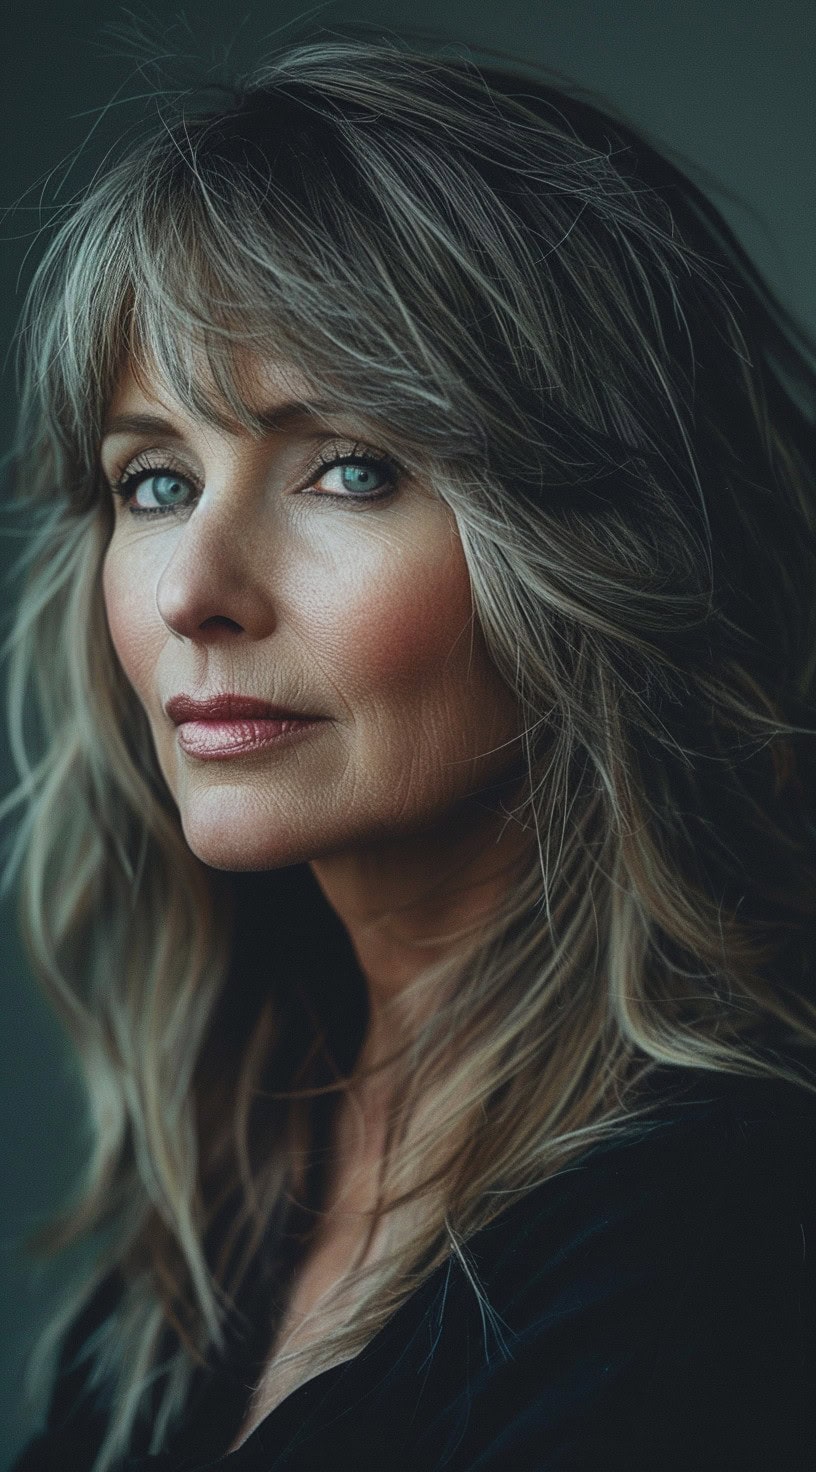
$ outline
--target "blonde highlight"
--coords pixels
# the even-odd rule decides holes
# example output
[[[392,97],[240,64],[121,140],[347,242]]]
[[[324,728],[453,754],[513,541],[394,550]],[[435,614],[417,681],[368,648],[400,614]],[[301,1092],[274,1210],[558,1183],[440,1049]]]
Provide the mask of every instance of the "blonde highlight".
[[[123,361],[155,364],[192,413],[263,429],[241,389],[241,352],[272,353],[296,365],[322,399],[391,435],[403,458],[427,472],[455,515],[487,648],[523,711],[523,773],[505,817],[529,833],[529,858],[503,909],[461,936],[411,984],[421,1023],[396,1062],[400,1080],[367,1247],[382,1226],[387,1248],[354,1275],[319,1338],[278,1359],[304,1376],[358,1352],[433,1269],[455,1256],[473,1283],[466,1242],[508,1204],[602,1141],[648,1126],[641,1087],[660,1065],[758,1074],[816,1087],[816,1074],[797,1058],[816,1044],[813,713],[816,651],[814,425],[783,385],[780,363],[812,397],[816,382],[803,340],[702,192],[626,124],[542,81],[397,44],[335,37],[283,46],[208,111],[171,117],[90,184],[46,248],[22,317],[15,482],[34,531],[17,568],[25,583],[7,644],[9,740],[19,779],[1,813],[21,815],[3,886],[19,885],[19,921],[31,966],[74,1046],[85,1090],[91,1144],[83,1177],[57,1219],[30,1241],[31,1252],[50,1258],[104,1230],[106,1243],[51,1318],[32,1363],[32,1397],[42,1396],[68,1327],[112,1277],[122,1291],[83,1352],[111,1412],[92,1472],[113,1472],[139,1435],[157,1453],[182,1414],[195,1370],[216,1364],[252,1273],[261,1275],[272,1340],[284,1236],[319,1220],[332,1109],[354,1078],[366,1004],[342,949],[310,955],[309,918],[330,926],[308,874],[230,875],[208,870],[187,848],[138,703],[114,658],[99,587],[111,509],[101,490],[97,451],[105,410]],[[263,937],[269,972],[258,978],[243,930]],[[351,998],[344,1032],[331,997],[334,980]],[[485,1334],[501,1349],[502,1329],[483,1300]]]

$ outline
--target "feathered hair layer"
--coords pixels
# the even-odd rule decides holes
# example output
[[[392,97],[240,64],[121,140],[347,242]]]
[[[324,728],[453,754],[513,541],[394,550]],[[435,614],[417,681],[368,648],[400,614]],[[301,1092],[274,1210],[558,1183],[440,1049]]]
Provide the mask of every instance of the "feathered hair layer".
[[[42,257],[22,315],[15,486],[30,527],[16,619],[7,642],[9,734],[19,780],[2,811],[19,814],[4,887],[19,883],[19,919],[33,970],[71,1039],[88,1103],[88,1161],[70,1203],[29,1246],[51,1258],[99,1233],[105,1244],[48,1325],[36,1358],[42,1382],[68,1324],[106,1283],[120,1289],[92,1341],[93,1385],[113,1409],[93,1472],[110,1472],[141,1436],[158,1452],[181,1414],[194,1372],[222,1352],[247,1282],[264,1283],[271,1318],[294,1231],[318,1219],[331,1111],[353,1075],[367,1016],[361,979],[307,868],[253,875],[212,872],[190,852],[154,754],[147,719],[117,664],[104,615],[99,571],[113,521],[97,458],[103,417],[123,364],[158,368],[191,413],[261,431],[241,383],[247,351],[295,366],[321,400],[357,417],[431,480],[455,514],[487,649],[523,710],[524,781],[509,817],[530,833],[529,862],[503,907],[415,981],[435,1002],[398,1062],[403,1074],[380,1184],[381,1222],[412,1221],[358,1278],[348,1309],[300,1354],[302,1374],[355,1353],[424,1278],[508,1202],[639,1118],[640,1085],[662,1064],[814,1080],[794,1059],[815,1042],[813,723],[816,602],[813,370],[803,333],[771,295],[703,190],[621,119],[549,82],[396,42],[333,37],[285,45],[207,107],[163,104],[161,125],[110,163],[73,202]]]

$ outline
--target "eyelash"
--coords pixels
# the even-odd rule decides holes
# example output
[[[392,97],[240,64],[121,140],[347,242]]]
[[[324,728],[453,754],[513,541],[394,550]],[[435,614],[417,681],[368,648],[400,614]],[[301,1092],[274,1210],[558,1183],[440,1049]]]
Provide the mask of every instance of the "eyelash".
[[[306,490],[329,470],[339,466],[350,465],[378,470],[386,474],[386,485],[373,492],[318,492],[319,498],[345,502],[366,503],[383,499],[392,493],[403,470],[392,457],[384,454],[358,453],[355,445],[355,451],[350,454],[321,457],[310,471],[311,480],[300,490]],[[151,516],[182,513],[191,509],[189,505],[175,506],[139,507],[132,503],[139,484],[150,477],[165,474],[178,477],[200,490],[189,473],[180,466],[173,464],[170,456],[167,461],[155,464],[144,458],[149,452],[127,463],[124,472],[118,474],[110,483],[111,493],[120,497],[132,516]]]

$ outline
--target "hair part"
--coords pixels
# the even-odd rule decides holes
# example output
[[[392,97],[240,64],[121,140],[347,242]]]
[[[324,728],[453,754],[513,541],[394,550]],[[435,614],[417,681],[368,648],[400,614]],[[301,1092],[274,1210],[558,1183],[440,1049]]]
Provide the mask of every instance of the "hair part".
[[[776,301],[702,190],[625,122],[547,82],[393,43],[332,38],[285,45],[200,113],[180,107],[87,186],[44,252],[21,318],[15,480],[32,528],[16,620],[7,642],[9,735],[19,781],[1,809],[21,816],[3,887],[19,882],[19,922],[32,968],[72,1041],[87,1100],[91,1147],[73,1197],[28,1247],[50,1259],[102,1232],[105,1245],[51,1318],[32,1363],[41,1392],[69,1324],[68,1352],[93,1359],[91,1390],[110,1393],[110,1421],[92,1472],[110,1472],[139,1436],[156,1453],[180,1417],[195,1369],[214,1364],[246,1317],[249,1283],[272,1335],[288,1242],[319,1219],[332,1110],[355,1074],[367,1003],[345,939],[306,868],[258,876],[214,873],[190,853],[154,753],[146,717],[116,662],[102,606],[100,569],[112,522],[98,462],[103,418],[125,364],[158,372],[192,414],[264,432],[243,373],[255,358],[293,366],[321,401],[359,419],[429,478],[455,514],[487,649],[523,709],[524,789],[506,818],[528,829],[531,857],[506,906],[416,978],[410,995],[435,1001],[406,1047],[371,1234],[385,1223],[392,1249],[358,1273],[330,1331],[291,1357],[311,1372],[356,1353],[428,1274],[453,1254],[469,1275],[466,1240],[508,1203],[604,1140],[647,1126],[642,1085],[663,1065],[815,1081],[796,1053],[814,1047],[814,691],[816,528],[812,367],[804,333]],[[114,1282],[120,1291],[90,1342],[75,1327]],[[257,976],[258,936],[275,965]]]

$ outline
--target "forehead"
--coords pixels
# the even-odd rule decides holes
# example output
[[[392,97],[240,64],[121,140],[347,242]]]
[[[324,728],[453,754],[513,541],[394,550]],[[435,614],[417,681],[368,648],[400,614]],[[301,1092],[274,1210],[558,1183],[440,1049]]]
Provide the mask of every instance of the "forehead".
[[[310,394],[310,383],[302,372],[285,361],[259,355],[244,349],[235,353],[235,388],[241,399],[252,412],[262,417],[277,405],[292,401],[307,401]],[[143,406],[186,417],[189,410],[168,379],[154,363],[138,361],[131,358],[124,363],[118,375],[108,403],[105,418],[106,429],[114,417],[137,410]],[[206,362],[201,357],[196,364],[196,378],[207,397],[216,405],[223,400]],[[227,407],[221,412],[225,421],[231,417]]]

